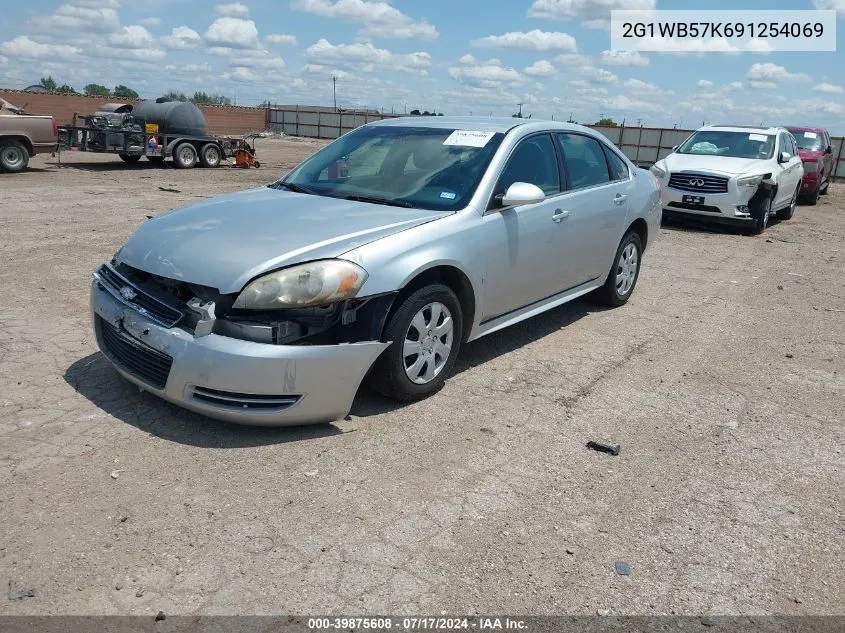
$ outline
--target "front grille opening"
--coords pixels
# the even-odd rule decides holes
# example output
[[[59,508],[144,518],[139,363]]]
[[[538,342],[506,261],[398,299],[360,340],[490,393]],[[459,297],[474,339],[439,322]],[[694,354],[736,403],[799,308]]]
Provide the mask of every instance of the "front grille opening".
[[[110,359],[126,371],[152,387],[160,390],[165,388],[173,360],[170,356],[152,348],[137,340],[99,317],[97,317],[97,326],[100,332],[104,350]]]
[[[183,312],[159,298],[154,296],[139,285],[121,274],[114,268],[106,263],[98,269],[101,285],[106,284],[120,296],[122,301],[138,309],[141,313],[162,325],[169,328],[174,326],[183,318]]]
[[[699,193],[703,194],[724,193],[728,192],[728,178],[719,176],[705,175],[696,173],[684,172],[671,172],[668,186],[674,189],[679,190]]]
[[[668,202],[667,207],[672,207],[680,209],[701,211],[720,214],[721,212],[720,208],[715,206],[698,204],[679,202],[673,202]]]
[[[298,395],[247,394],[243,393],[226,391],[196,386],[193,390],[192,397],[197,400],[223,407],[242,410],[282,410],[292,407],[302,398]]]

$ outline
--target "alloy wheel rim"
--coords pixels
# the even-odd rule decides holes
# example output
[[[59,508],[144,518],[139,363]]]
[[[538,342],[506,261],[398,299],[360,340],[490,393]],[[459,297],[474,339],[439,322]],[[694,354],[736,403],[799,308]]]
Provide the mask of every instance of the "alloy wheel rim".
[[[454,338],[454,323],[450,310],[441,302],[432,302],[422,307],[413,318],[405,335],[403,345],[403,364],[407,377],[416,384],[424,385],[431,382],[441,373],[450,356]]]
[[[635,281],[638,267],[638,249],[634,243],[628,243],[620,255],[616,268],[616,289],[619,296],[623,297],[630,293]]]

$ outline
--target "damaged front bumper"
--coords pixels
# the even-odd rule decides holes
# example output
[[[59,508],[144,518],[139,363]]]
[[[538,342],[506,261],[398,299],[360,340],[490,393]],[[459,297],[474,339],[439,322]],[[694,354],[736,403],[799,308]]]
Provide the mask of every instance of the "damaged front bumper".
[[[363,378],[375,360],[390,344],[377,341],[323,345],[281,345],[252,342],[212,333],[190,332],[178,327],[166,327],[122,302],[102,287],[96,278],[92,282],[90,302],[95,334],[99,348],[123,376],[145,390],[182,407],[210,417],[240,424],[278,426],[331,422],[346,415]]]

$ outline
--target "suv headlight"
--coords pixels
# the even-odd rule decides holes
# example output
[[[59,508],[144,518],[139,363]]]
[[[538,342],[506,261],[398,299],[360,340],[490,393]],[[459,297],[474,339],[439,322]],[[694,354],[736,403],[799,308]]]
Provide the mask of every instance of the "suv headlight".
[[[364,269],[354,263],[342,260],[323,260],[295,266],[270,273],[251,282],[242,290],[232,307],[240,309],[260,310],[308,307],[336,302],[354,297],[367,279],[368,275]]]
[[[760,184],[764,178],[764,175],[755,175],[742,177],[737,180],[737,186],[749,187],[756,186]]]
[[[656,164],[654,164],[649,168],[652,173],[660,179],[665,178],[666,174],[665,170]]]

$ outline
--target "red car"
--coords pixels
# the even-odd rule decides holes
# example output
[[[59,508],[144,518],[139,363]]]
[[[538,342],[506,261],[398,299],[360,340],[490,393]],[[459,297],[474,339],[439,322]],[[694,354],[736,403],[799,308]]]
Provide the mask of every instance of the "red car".
[[[830,136],[827,130],[820,128],[798,127],[787,127],[796,140],[800,157],[803,163],[804,173],[801,185],[801,194],[810,204],[815,205],[820,195],[825,195],[833,178],[835,163]]]

